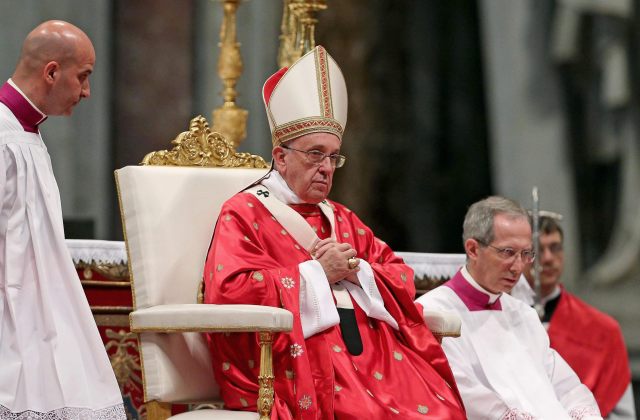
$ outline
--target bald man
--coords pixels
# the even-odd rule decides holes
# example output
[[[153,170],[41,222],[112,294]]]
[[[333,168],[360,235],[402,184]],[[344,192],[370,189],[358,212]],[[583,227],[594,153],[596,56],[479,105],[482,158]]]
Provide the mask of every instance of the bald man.
[[[35,28],[25,39],[20,58],[14,74],[0,89],[0,419],[28,418],[33,419],[126,419],[119,388],[65,243],[60,198],[47,150],[38,126],[50,115],[70,115],[80,100],[90,96],[89,78],[95,64],[95,53],[92,43],[84,32],[72,24],[61,21],[47,21]]]

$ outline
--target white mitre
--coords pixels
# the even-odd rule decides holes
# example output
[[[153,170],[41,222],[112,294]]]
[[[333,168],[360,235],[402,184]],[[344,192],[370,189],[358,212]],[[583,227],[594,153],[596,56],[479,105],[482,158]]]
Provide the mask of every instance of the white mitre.
[[[295,62],[288,68],[283,68],[268,78],[263,87],[263,97],[272,135],[273,147],[303,135],[316,132],[327,132],[335,135],[341,140],[346,125],[348,104],[346,84],[342,73],[335,61],[322,46],[317,46]]]

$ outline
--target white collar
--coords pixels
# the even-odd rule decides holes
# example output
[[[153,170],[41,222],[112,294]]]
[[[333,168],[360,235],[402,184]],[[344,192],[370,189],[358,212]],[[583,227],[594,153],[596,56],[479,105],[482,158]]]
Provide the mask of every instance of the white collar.
[[[495,303],[500,297],[502,293],[494,294],[490,292],[485,289],[475,281],[467,269],[466,265],[461,268],[461,273],[464,279],[473,287],[477,290],[489,296],[489,304]]]
[[[559,296],[561,292],[561,289],[557,284],[554,289],[550,294],[546,296],[541,298],[541,304],[543,305],[547,303],[549,301],[554,299]]]
[[[7,81],[9,85],[11,85],[16,91],[22,95],[27,102],[38,112],[42,115],[42,120],[39,122],[41,122],[48,116],[40,110],[24,93],[13,81],[10,77]]]
[[[291,204],[299,204],[303,202],[291,189],[278,171],[274,169],[263,179],[259,182],[270,190],[279,201],[283,202],[288,205]]]

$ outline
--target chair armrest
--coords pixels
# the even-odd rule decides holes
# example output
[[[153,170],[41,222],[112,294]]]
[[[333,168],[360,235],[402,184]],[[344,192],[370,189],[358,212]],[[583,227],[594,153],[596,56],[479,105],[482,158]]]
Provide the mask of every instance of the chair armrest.
[[[292,330],[293,316],[291,312],[281,308],[256,305],[243,305],[227,304],[223,305],[205,304],[168,304],[155,306],[134,311],[129,314],[131,331],[136,333],[149,332],[251,332],[288,332]]]
[[[444,337],[459,337],[461,329],[461,320],[458,314],[450,312],[438,311],[424,310],[423,315],[425,322],[433,334],[439,341]]]

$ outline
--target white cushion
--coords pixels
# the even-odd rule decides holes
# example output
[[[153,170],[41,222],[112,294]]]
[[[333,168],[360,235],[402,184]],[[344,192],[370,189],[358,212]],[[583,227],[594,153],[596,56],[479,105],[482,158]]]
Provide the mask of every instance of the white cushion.
[[[257,420],[260,416],[256,413],[237,411],[234,412],[225,410],[200,409],[183,413],[170,417],[171,420]]]
[[[173,403],[212,402],[220,400],[219,387],[215,380],[212,367],[211,356],[206,341],[201,333],[163,334],[153,333],[142,333],[139,340],[140,344],[139,349],[144,374],[145,396],[145,401],[155,400]]]
[[[423,316],[427,325],[433,334],[442,337],[456,337],[460,336],[461,324],[461,320],[458,314],[450,312],[425,310],[423,312]]]
[[[221,305],[199,304],[173,304],[171,305],[163,305],[137,310],[130,313],[130,320],[131,330],[135,332],[150,331],[166,331],[233,332],[260,331],[269,331],[276,332],[292,330],[293,317],[291,312],[281,308],[253,305]]]

